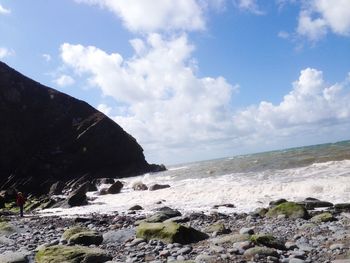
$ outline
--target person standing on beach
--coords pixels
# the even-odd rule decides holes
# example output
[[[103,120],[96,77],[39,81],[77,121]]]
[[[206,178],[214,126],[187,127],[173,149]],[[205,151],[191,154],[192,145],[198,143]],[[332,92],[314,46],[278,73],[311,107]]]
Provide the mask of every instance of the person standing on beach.
[[[18,192],[17,195],[16,202],[20,209],[20,216],[23,217],[23,208],[26,200],[22,193],[20,192]]]

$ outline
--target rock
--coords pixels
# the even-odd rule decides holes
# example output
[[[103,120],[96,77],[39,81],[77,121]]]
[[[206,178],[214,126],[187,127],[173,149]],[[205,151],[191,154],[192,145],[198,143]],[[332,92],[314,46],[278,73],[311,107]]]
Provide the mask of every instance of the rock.
[[[99,245],[102,243],[103,239],[102,234],[101,236],[98,232],[92,231],[88,231],[84,232],[80,232],[73,235],[69,238],[68,243],[71,244],[75,244],[87,246],[94,245]]]
[[[212,256],[204,254],[200,255],[199,255],[195,258],[195,262],[202,263],[214,263],[218,262],[216,256]]]
[[[253,235],[254,233],[254,229],[256,228],[252,227],[248,227],[250,228],[245,227],[243,228],[241,228],[239,232],[240,234],[244,234]]]
[[[200,241],[208,238],[208,235],[192,228],[188,227],[172,222],[166,223],[142,223],[137,227],[136,234],[137,238],[143,238],[148,241],[154,239],[160,240],[167,243],[174,243],[187,244]]]
[[[45,86],[26,77],[0,61],[0,117],[2,125],[0,127],[0,189],[6,189],[13,186],[24,193],[47,194],[51,185],[58,180],[64,182],[87,175],[87,179],[93,179],[99,177],[119,177],[132,176],[149,172],[164,170],[163,166],[148,164],[145,159],[142,148],[132,136],[127,133],[115,122],[83,101],[77,99]]]
[[[269,204],[270,208],[271,207],[277,206],[283,203],[288,202],[287,200],[282,198],[283,199],[278,199],[274,201],[271,201]]]
[[[246,241],[249,241],[250,239],[250,235],[244,234],[229,234],[231,235],[227,235],[212,239],[211,242],[215,244],[234,243]]]
[[[285,245],[285,242],[281,240],[279,240],[272,235],[270,234],[256,234],[258,235],[253,235],[250,237],[250,241],[257,245],[261,245],[266,247],[273,248],[277,249],[284,250],[286,249],[284,243]]]
[[[234,204],[228,204],[230,203],[226,204],[214,205],[213,208],[216,209],[220,207],[235,208]]]
[[[38,251],[35,257],[35,262],[40,263],[63,263],[61,262],[70,263],[84,262],[89,263],[102,263],[112,259],[106,252],[100,249],[95,248],[91,248],[80,246],[69,246],[57,245],[55,246],[43,248]]]
[[[311,210],[315,208],[332,207],[334,206],[333,203],[328,202],[326,201],[322,201],[318,199],[308,197],[310,198],[307,198],[302,202],[297,203],[305,206],[306,209]]]
[[[121,183],[119,180],[117,181],[109,187],[107,191],[109,195],[110,194],[116,194],[120,193],[120,192],[123,187],[122,181]]]
[[[100,190],[98,194],[99,195],[107,195],[108,193],[108,189],[107,188],[104,188],[100,189]]]
[[[67,200],[67,204],[72,207],[77,206],[85,205],[88,204],[86,195],[88,187],[87,184],[83,184],[83,185],[74,191],[68,196]]]
[[[290,260],[289,258],[289,263],[305,263],[305,260],[297,258],[291,258]]]
[[[65,230],[62,236],[63,241],[64,240],[68,240],[67,241],[74,235],[78,233],[84,232],[88,232],[91,231],[90,229],[85,227],[79,226],[74,226],[72,227],[68,228],[70,229]]]
[[[17,232],[17,228],[9,222],[5,221],[0,221],[0,236],[5,235],[9,235],[13,233]]]
[[[346,246],[345,245],[341,243],[334,243],[336,244],[332,244],[330,247],[331,250],[342,249]]]
[[[61,195],[63,190],[65,186],[65,184],[61,181],[57,181],[57,182],[51,185],[49,192],[49,196],[56,195]]]
[[[277,217],[280,215],[285,215],[286,217],[294,219],[299,218],[307,219],[309,216],[307,211],[304,206],[297,204],[293,202],[285,202],[283,203],[278,205],[274,207],[269,209],[269,210],[266,214],[267,217]]]
[[[119,243],[123,243],[130,239],[134,237],[136,233],[135,230],[136,229],[120,229],[122,230],[113,231],[109,231],[103,234],[103,243],[114,243],[112,244]]]
[[[170,188],[170,185],[165,184],[165,185],[158,184],[154,184],[149,187],[149,191],[153,191],[167,188]]]
[[[2,253],[0,256],[0,262],[3,263],[25,263],[29,262],[29,258],[30,252],[26,251],[13,252],[7,251],[9,252]]]
[[[224,224],[219,222],[217,222],[213,224],[206,227],[203,231],[207,233],[214,233],[214,232],[218,234],[219,235],[223,234],[227,234],[231,232],[230,230],[226,228]]]
[[[141,182],[137,182],[132,185],[133,190],[137,191],[141,191],[148,190],[148,189],[147,185],[146,185]]]
[[[271,248],[263,247],[254,247],[248,249],[244,252],[244,256],[249,259],[253,259],[256,255],[263,256],[268,257],[266,256],[278,257],[280,257],[279,256],[276,250]]]
[[[176,217],[181,216],[181,213],[177,210],[167,207],[163,207],[159,209],[158,208],[158,212],[151,216],[145,219],[144,221],[149,223],[153,223],[162,222],[168,219]]]
[[[256,208],[253,213],[253,215],[257,216],[264,217],[268,211],[268,209],[264,208]]]
[[[327,222],[336,221],[336,219],[332,214],[328,212],[325,212],[318,215],[314,215],[316,216],[312,217],[310,221],[316,223],[320,223]]]
[[[128,209],[132,211],[139,210],[144,210],[142,209],[144,208],[139,205],[135,205],[131,207]]]
[[[350,211],[350,203],[337,203],[339,204],[335,204],[334,207],[336,210],[345,211]]]

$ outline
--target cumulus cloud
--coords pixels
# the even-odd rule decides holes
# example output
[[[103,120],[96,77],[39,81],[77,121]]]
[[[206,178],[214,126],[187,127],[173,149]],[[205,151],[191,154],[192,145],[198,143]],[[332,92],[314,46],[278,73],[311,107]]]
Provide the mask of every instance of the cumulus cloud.
[[[12,11],[4,7],[0,4],[0,15],[3,14],[10,14],[11,12]]]
[[[74,84],[75,82],[75,81],[71,76],[67,75],[63,75],[65,74],[62,75],[53,81],[58,85],[58,86],[63,87],[69,86]]]
[[[331,1],[327,0],[313,0],[309,3],[304,5],[299,15],[297,31],[300,35],[308,37],[312,41],[316,41],[322,38],[330,31],[338,35],[345,36],[350,36],[350,1],[346,0],[335,0]]]
[[[130,0],[126,1],[114,0],[75,0],[79,3],[84,3],[92,5],[96,5],[109,10],[121,18],[124,24],[129,30],[137,32],[153,32],[171,30],[203,30],[205,27],[205,21],[203,15],[203,6],[200,5],[200,1],[192,0],[141,0]],[[218,0],[209,0],[215,5],[219,7],[222,1]]]
[[[14,50],[3,47],[0,47],[0,59],[3,59],[7,57],[11,56],[15,54]]]
[[[257,2],[257,0],[234,0],[234,4],[240,9],[244,11],[246,11],[259,15],[263,15],[264,13],[262,10],[261,11]]]
[[[293,88],[291,92],[285,96],[280,104],[274,106],[272,103],[263,101],[257,106],[252,106],[239,112],[234,115],[234,122],[238,130],[253,134],[263,131],[270,134],[282,130],[288,131],[288,135],[296,128],[305,129],[310,126],[317,127],[321,127],[327,125],[333,125],[340,122],[348,123],[350,120],[350,105],[348,102],[350,99],[349,81],[347,80],[342,83],[337,83],[333,85],[328,85],[323,78],[323,73],[315,69],[308,68],[301,71],[299,79],[293,83]]]
[[[230,100],[237,87],[231,85],[222,77],[213,78],[209,77],[200,78],[196,76],[195,69],[191,57],[194,47],[189,43],[186,35],[164,39],[160,34],[150,34],[145,42],[140,39],[133,41],[135,49],[135,56],[126,60],[118,53],[109,54],[93,46],[86,47],[81,45],[63,44],[61,48],[61,56],[65,64],[73,68],[77,74],[88,74],[90,83],[100,88],[103,94],[112,97],[119,103],[127,105],[123,115],[111,116],[128,131],[132,133],[142,144],[147,146],[156,144],[164,147],[217,139],[221,139],[230,124],[229,117]],[[110,113],[111,109],[101,104],[99,110]]]

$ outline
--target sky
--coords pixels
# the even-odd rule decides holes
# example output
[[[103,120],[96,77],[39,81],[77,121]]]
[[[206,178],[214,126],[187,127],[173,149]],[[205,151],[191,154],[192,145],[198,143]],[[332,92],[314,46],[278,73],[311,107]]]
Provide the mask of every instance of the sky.
[[[0,60],[36,81],[87,102],[114,120],[135,138],[143,147],[145,156],[148,162],[171,164],[226,157],[242,154],[345,140],[350,138],[350,1],[346,0],[106,0],[63,0],[57,1],[35,0],[0,0]]]

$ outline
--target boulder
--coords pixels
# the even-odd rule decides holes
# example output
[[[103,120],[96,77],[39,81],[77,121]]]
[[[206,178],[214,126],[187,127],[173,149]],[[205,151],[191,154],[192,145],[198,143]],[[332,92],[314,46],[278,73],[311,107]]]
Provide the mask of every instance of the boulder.
[[[328,202],[326,201],[322,201],[318,199],[309,197],[302,202],[297,203],[305,206],[306,209],[311,210],[317,208],[329,207],[333,207],[334,206],[333,203]]]
[[[215,233],[219,235],[223,234],[227,234],[231,232],[231,230],[226,228],[224,224],[225,223],[217,222],[215,223],[210,225],[205,228],[204,229],[203,231],[207,233]]]
[[[181,216],[181,213],[177,210],[167,207],[163,207],[159,209],[158,209],[156,213],[146,218],[144,221],[150,223],[162,222],[171,218]]]
[[[69,244],[75,244],[88,246],[91,245],[99,245],[102,243],[103,239],[102,235],[101,235],[97,232],[84,227],[77,226],[75,227],[70,228],[64,232],[62,237],[63,239],[68,241]]]
[[[17,232],[17,231],[16,227],[9,222],[7,221],[0,221],[0,236],[5,235],[9,235]]]
[[[133,189],[133,190],[137,191],[141,191],[148,190],[148,189],[147,185],[146,185],[141,182],[136,182],[138,183],[134,183],[132,187]]]
[[[61,195],[63,190],[65,186],[65,184],[61,181],[57,181],[57,182],[51,185],[49,193],[50,197],[52,195]]]
[[[297,219],[295,218],[300,218],[307,219],[309,216],[307,211],[304,206],[301,205],[293,202],[285,202],[283,203],[278,205],[269,209],[270,210],[266,213],[266,217],[278,217],[279,215],[283,215],[287,217],[288,218]]]
[[[197,242],[208,238],[208,235],[192,228],[181,225],[174,222],[170,222],[166,223],[142,223],[137,227],[136,232],[136,237],[144,239],[148,241],[152,239],[160,240],[167,243],[174,243],[187,244]]]
[[[99,190],[98,195],[107,195],[108,193],[108,188],[103,188]]]
[[[285,242],[284,240],[280,240],[274,237],[273,235],[269,234],[255,234],[250,237],[250,241],[254,243],[256,245],[264,246],[281,250],[285,250]]]
[[[86,195],[88,187],[87,184],[83,184],[83,185],[69,195],[67,199],[67,204],[72,207],[77,206],[86,205],[88,204]]]
[[[116,194],[120,193],[120,192],[123,187],[122,181],[121,183],[119,180],[117,181],[109,187],[107,191],[109,195],[110,194]]]
[[[131,207],[128,209],[132,211],[139,210],[143,210],[143,207],[139,205],[135,205]]]
[[[248,249],[244,252],[244,256],[249,259],[253,259],[256,255],[261,256],[267,257],[270,256],[275,257],[279,257],[279,256],[276,250],[271,248],[263,247],[254,247]]]
[[[269,205],[271,207],[273,207],[279,205],[283,203],[288,202],[286,199],[280,198],[282,199],[278,199],[270,202]]]
[[[250,235],[248,234],[231,234],[227,235],[221,236],[220,237],[212,239],[211,241],[212,243],[220,245],[221,244],[225,244],[229,243],[231,244],[239,242],[249,241],[250,239]]]
[[[327,222],[336,221],[336,219],[332,214],[328,212],[323,212],[325,213],[322,213],[318,215],[313,216],[310,221],[316,223],[322,223]]]
[[[0,262],[3,263],[28,263],[29,261],[29,257],[31,253],[27,251],[18,251],[16,252],[9,251],[2,253],[0,256]]]
[[[37,195],[48,193],[51,185],[57,181],[67,182],[85,175],[87,180],[92,180],[96,178],[133,176],[149,172],[164,170],[163,166],[148,164],[145,159],[142,148],[132,136],[127,133],[114,121],[88,104],[58,91],[45,86],[24,76],[0,61],[0,117],[1,121],[0,130],[0,189],[6,189],[12,186],[25,193],[33,193]]]
[[[170,185],[166,184],[165,185],[159,184],[154,184],[149,187],[149,191],[153,191],[167,188],[170,188]]]
[[[350,203],[339,203],[334,205],[335,210],[342,211],[350,211]]]
[[[71,246],[55,245],[57,246],[44,247],[38,251],[35,257],[35,262],[40,263],[63,263],[61,262],[70,263],[84,262],[87,263],[102,263],[112,259],[106,252],[100,249],[95,248],[91,248],[80,246]]]

